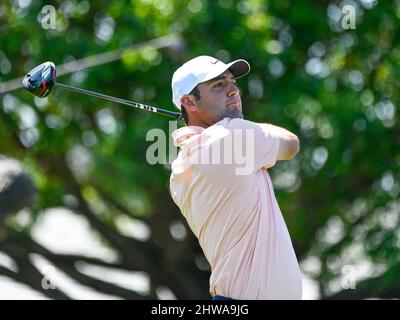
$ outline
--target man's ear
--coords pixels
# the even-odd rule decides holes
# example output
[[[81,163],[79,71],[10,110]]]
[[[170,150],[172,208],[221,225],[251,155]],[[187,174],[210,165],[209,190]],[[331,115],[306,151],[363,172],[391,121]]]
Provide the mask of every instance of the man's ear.
[[[180,102],[182,106],[184,106],[187,111],[193,111],[197,108],[197,104],[194,97],[192,97],[188,95],[181,97]]]

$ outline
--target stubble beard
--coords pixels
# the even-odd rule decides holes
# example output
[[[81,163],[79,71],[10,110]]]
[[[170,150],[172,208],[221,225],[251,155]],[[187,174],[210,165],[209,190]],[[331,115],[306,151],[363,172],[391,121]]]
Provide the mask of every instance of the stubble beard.
[[[234,118],[238,118],[243,119],[243,114],[241,110],[237,109],[226,109],[222,112],[221,117],[222,115],[221,121],[224,118],[228,117],[234,119]]]

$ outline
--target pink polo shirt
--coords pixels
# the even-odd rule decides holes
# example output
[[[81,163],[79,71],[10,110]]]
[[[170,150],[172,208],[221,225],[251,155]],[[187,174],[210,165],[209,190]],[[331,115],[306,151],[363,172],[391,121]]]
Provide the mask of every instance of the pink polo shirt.
[[[177,158],[172,164],[172,173],[170,179],[171,196],[180,209],[196,237],[211,267],[210,288],[211,295],[222,295],[237,299],[301,299],[302,289],[300,271],[288,230],[275,197],[272,184],[267,169],[275,164],[280,140],[264,125],[241,119],[226,118],[205,129],[195,126],[184,127],[174,131],[172,135],[176,146],[181,148]]]

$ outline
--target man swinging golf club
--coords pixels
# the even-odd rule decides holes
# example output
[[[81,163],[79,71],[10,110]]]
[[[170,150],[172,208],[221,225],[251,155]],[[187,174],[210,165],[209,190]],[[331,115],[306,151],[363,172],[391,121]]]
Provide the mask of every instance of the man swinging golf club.
[[[287,228],[273,191],[273,187],[267,169],[271,168],[278,160],[288,160],[294,157],[299,149],[299,141],[296,135],[282,128],[268,124],[255,123],[243,119],[241,97],[235,80],[245,75],[250,71],[249,63],[242,59],[226,64],[212,57],[206,56],[199,56],[187,62],[176,70],[172,78],[172,91],[174,104],[182,113],[187,126],[177,129],[172,135],[176,146],[181,148],[177,158],[172,164],[172,173],[170,179],[171,196],[180,209],[196,237],[211,267],[210,293],[214,300],[223,299],[301,299],[302,290],[300,270]],[[246,170],[239,171],[244,168],[238,157],[241,153],[245,154]]]

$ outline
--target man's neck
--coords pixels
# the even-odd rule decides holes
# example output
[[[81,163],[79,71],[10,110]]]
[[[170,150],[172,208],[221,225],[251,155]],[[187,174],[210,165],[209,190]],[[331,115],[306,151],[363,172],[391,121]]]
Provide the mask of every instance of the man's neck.
[[[198,119],[192,121],[190,120],[189,119],[187,126],[196,126],[205,128],[209,127],[209,125],[205,123],[205,122]]]

